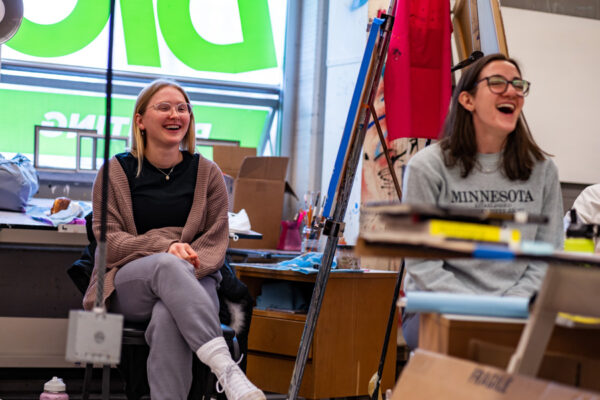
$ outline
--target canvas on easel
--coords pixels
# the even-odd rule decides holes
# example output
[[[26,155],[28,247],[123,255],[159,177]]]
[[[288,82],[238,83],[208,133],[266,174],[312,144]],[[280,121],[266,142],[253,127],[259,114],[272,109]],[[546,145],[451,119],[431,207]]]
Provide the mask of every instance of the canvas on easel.
[[[498,0],[457,0],[452,11],[453,19],[454,37],[459,60],[463,60],[467,58],[475,51],[481,51],[485,54],[488,54],[500,52],[508,56],[508,51],[500,5]]]
[[[387,56],[384,78],[387,82],[380,81],[374,103],[378,122],[388,147],[388,156],[391,160],[392,168],[388,165],[375,120],[371,120],[364,140],[362,161],[361,204],[385,201],[400,201],[394,174],[401,188],[404,169],[411,157],[437,137],[447,109],[451,89],[450,68],[450,30],[449,3],[445,0],[431,1],[424,3],[414,0],[398,2],[390,46]],[[370,258],[363,260],[375,269],[397,270],[401,267],[397,260]],[[386,4],[380,0],[369,0],[369,19],[374,19]],[[367,229],[376,221],[360,213],[360,231]]]

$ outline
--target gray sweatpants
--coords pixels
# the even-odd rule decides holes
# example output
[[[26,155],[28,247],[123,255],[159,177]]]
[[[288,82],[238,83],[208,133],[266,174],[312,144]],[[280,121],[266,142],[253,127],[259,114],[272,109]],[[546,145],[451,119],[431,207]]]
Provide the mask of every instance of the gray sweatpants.
[[[147,365],[148,380],[153,400],[172,399],[187,399],[192,380],[192,356],[205,343],[222,334],[218,315],[219,305],[217,294],[218,276],[210,275],[199,280],[194,275],[194,268],[190,263],[168,253],[159,253],[132,261],[120,268],[115,277],[115,289],[110,304],[111,311],[123,314],[126,320],[137,321],[150,321],[145,336],[150,349]]]

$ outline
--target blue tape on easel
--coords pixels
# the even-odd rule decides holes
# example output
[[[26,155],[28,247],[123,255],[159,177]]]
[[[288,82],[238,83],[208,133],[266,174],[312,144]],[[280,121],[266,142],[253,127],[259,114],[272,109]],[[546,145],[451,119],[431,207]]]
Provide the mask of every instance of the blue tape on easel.
[[[555,250],[553,245],[549,243],[544,242],[526,241],[522,241],[520,250],[522,254],[529,255],[547,255],[549,256],[553,254]]]
[[[513,251],[506,247],[497,245],[476,245],[475,249],[472,254],[473,258],[485,259],[504,260],[512,260],[516,257]]]
[[[327,196],[327,200],[323,212],[325,218],[329,218],[332,205],[347,151],[348,145],[352,132],[352,128],[357,116],[357,112],[366,77],[373,54],[373,51],[379,31],[384,20],[379,18],[375,18],[372,23],[357,80],[350,106],[342,138],[340,144],[332,176],[329,185]]]
[[[428,312],[499,317],[514,318],[527,318],[529,314],[529,299],[525,297],[506,297],[482,295],[430,292],[412,291],[408,291],[405,298],[406,302],[405,311],[410,312],[420,312],[424,313]]]

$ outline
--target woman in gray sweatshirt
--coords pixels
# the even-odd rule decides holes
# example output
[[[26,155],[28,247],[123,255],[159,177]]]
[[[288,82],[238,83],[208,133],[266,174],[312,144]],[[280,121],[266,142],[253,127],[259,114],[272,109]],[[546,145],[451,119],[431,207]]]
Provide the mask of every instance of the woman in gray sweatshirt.
[[[522,211],[547,215],[550,220],[548,224],[519,226],[523,239],[548,242],[561,249],[563,241],[562,218],[562,200],[556,165],[534,141],[521,116],[524,98],[529,93],[530,83],[522,79],[520,69],[516,61],[501,54],[492,54],[479,59],[464,72],[454,92],[439,142],[420,151],[409,161],[404,177],[403,202],[475,209],[488,209],[500,212]],[[547,267],[541,262],[507,262],[470,259],[434,260],[406,259],[407,273],[404,290],[428,291],[506,296],[531,296],[541,285]],[[416,348],[418,343],[418,314],[406,314],[403,318],[403,332],[409,348]]]

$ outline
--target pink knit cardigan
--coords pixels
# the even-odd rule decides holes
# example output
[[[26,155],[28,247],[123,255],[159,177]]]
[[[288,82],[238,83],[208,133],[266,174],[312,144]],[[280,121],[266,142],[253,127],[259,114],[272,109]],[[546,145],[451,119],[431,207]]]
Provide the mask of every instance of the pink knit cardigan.
[[[102,298],[105,302],[114,290],[114,278],[118,268],[138,258],[166,251],[173,242],[189,243],[199,256],[200,266],[195,271],[198,278],[208,275],[216,271],[222,266],[228,244],[228,198],[222,174],[216,164],[200,156],[193,203],[184,227],[167,227],[151,230],[141,235],[137,234],[133,213],[131,195],[128,180],[118,160],[113,157],[109,162],[109,184],[107,200],[106,272]],[[96,177],[93,189],[93,229],[96,239],[100,239],[100,222],[102,175],[101,170]],[[93,308],[96,297],[98,257],[96,250],[96,260],[90,283],[84,297],[83,304],[84,309],[89,310]]]

